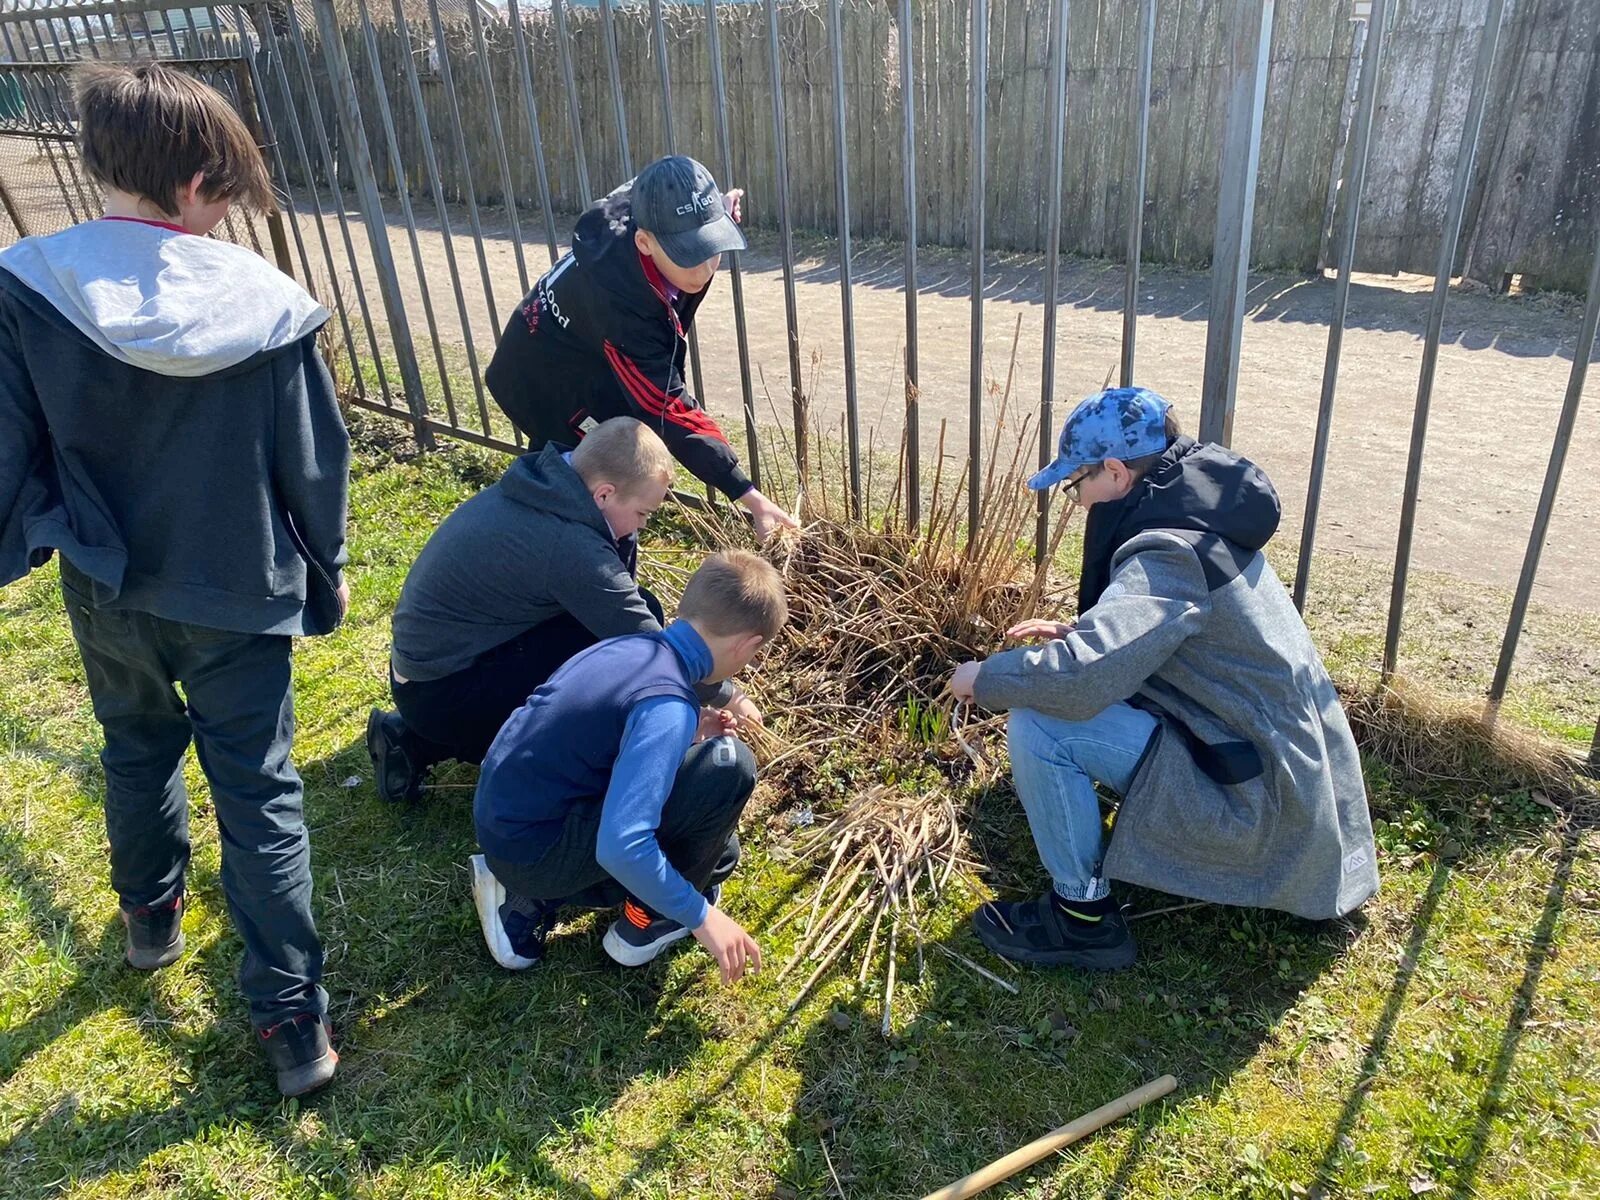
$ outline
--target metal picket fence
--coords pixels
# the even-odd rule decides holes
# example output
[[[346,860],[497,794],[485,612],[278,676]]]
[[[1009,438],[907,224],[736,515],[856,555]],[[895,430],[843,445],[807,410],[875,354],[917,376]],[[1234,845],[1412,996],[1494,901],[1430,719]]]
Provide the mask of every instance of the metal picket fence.
[[[550,261],[559,255],[558,219],[536,82],[559,70],[574,174],[582,203],[595,196],[584,144],[598,137],[574,73],[574,11],[566,0],[510,0],[503,13],[474,0],[303,0],[173,7],[119,0],[48,5],[6,0],[0,19],[0,150],[14,140],[39,148],[32,167],[57,181],[59,225],[94,207],[70,147],[73,119],[64,73],[77,60],[145,54],[175,61],[220,85],[258,129],[284,198],[283,217],[268,222],[274,260],[325,296],[353,371],[354,404],[405,419],[425,447],[441,434],[516,453],[523,438],[488,404],[467,295],[481,287],[494,335],[502,327],[486,255],[483,194],[515,198],[503,207],[522,293],[535,275],[521,219],[536,210]],[[1226,115],[1220,155],[1199,438],[1231,440],[1275,0],[1236,0],[1226,6]],[[1506,2],[1487,0],[1462,137],[1447,198],[1415,400],[1382,662],[1385,681],[1397,670],[1435,370]],[[1397,0],[1363,3],[1364,45],[1334,237],[1336,278],[1293,596],[1303,607],[1311,582],[1357,235],[1388,24]],[[607,88],[607,145],[628,175],[643,158],[678,148],[666,32],[695,13],[703,23],[717,164],[726,180],[734,163],[720,35],[730,4],[647,0],[662,118],[659,145],[631,145],[613,0],[597,0]],[[971,264],[968,525],[979,525],[983,457],[989,2],[970,3],[963,40],[970,125],[966,221]],[[922,443],[918,406],[918,201],[924,184],[955,185],[919,177],[916,93],[919,6],[896,0],[904,243],[905,500],[910,521],[922,519]],[[863,433],[856,367],[850,170],[843,46],[848,21],[885,17],[841,0],[824,0],[829,59],[848,493],[853,512],[861,512]],[[1600,238],[1596,238],[1580,335],[1488,700],[1490,719],[1504,698],[1560,483],[1600,322]],[[1120,380],[1136,378],[1139,288],[1158,0],[1138,0],[1138,35],[1124,166],[1126,225]],[[773,191],[783,278],[788,374],[796,448],[807,444],[788,158],[791,112],[783,91],[784,22],[794,5],[760,0],[772,91],[769,134],[777,160]],[[1056,297],[1059,276],[1069,0],[1045,0],[1044,180],[1044,296]],[[763,468],[740,265],[729,265],[748,468],[759,486]],[[1053,456],[1056,303],[1045,304],[1038,422],[1040,463]],[[428,277],[412,190],[429,200],[444,247],[447,280]],[[0,197],[19,235],[44,231],[18,204],[19,165],[0,160]],[[464,205],[475,245],[475,272],[457,256],[450,214],[455,199]],[[403,229],[423,318],[412,313],[392,236]],[[441,304],[450,304],[461,327],[464,372],[440,332]],[[493,77],[491,47],[510,37],[511,77]],[[512,166],[533,163],[536,195],[519,194]],[[368,253],[360,255],[342,187],[349,186]],[[509,96],[521,117],[509,130],[494,97]],[[1048,544],[1050,513],[1040,497],[1036,544]],[[700,347],[693,346],[692,377],[703,395]],[[483,111],[463,112],[464,95],[489,99]],[[420,148],[421,165],[404,158],[403,146]],[[738,20],[756,20],[751,4],[739,4]],[[236,235],[264,249],[252,226]],[[385,182],[398,212],[385,211]],[[466,120],[481,134],[468,145]]]

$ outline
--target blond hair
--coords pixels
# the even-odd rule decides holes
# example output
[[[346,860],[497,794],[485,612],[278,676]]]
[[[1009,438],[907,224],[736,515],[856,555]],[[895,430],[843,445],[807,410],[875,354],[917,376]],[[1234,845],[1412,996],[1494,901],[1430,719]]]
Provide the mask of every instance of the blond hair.
[[[601,423],[581,441],[572,456],[572,466],[588,488],[594,489],[608,482],[625,495],[633,495],[647,482],[670,483],[672,476],[672,459],[666,445],[652,429],[632,417],[616,417]]]
[[[789,617],[781,575],[770,563],[753,553],[740,550],[726,550],[712,554],[704,560],[687,585],[677,610],[678,617],[693,622],[702,632],[716,636],[733,636],[758,632],[769,641],[778,635]]]
[[[74,73],[81,159],[90,176],[103,186],[142,197],[170,216],[179,215],[178,194],[199,173],[203,178],[200,191],[205,200],[238,202],[261,213],[274,212],[275,199],[263,154],[245,124],[226,97],[203,82],[160,62],[142,62],[130,65],[104,62],[81,65]]]

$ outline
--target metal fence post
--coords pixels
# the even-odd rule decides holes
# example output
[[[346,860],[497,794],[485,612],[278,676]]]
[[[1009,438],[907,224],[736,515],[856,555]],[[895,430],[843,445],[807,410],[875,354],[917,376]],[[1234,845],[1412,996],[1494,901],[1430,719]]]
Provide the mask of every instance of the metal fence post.
[[[1046,279],[1039,421],[1039,464],[1042,470],[1053,458],[1053,406],[1060,251],[1061,198],[1063,167],[1070,0],[1055,0],[1049,48],[1050,85],[1047,122],[1050,163],[1046,233]],[[1040,491],[1036,498],[1035,560],[1042,563],[1049,544],[1049,493]]]
[[[380,121],[391,166],[395,176],[396,190],[409,242],[415,275],[431,341],[442,394],[450,424],[458,424],[453,392],[420,248],[417,227],[395,128],[392,109],[383,78],[379,51],[366,0],[356,0]]]
[[[365,383],[335,262],[311,162],[285,64],[286,51],[274,28],[269,10],[258,1],[255,18],[259,37],[268,54],[283,102],[290,134],[309,195],[311,211],[328,274],[327,280],[333,301],[333,310],[339,321],[358,397],[366,400]],[[285,193],[292,200],[289,177],[278,140],[274,138],[273,147]],[[312,287],[312,272],[303,241],[298,235],[299,223],[294,223],[309,291]],[[359,280],[354,280],[357,291],[360,297]]]
[[[634,175],[634,170],[627,126],[624,96],[621,82],[611,0],[598,0],[601,32],[619,142],[620,159],[624,176],[630,178]]]
[[[316,0],[315,10],[327,68],[363,216],[392,341],[417,442],[423,449],[434,449],[434,438],[426,423],[428,411],[396,269],[353,78],[333,0]]]
[[[1119,382],[1122,387],[1133,387],[1134,379],[1138,292],[1141,268],[1143,215],[1147,185],[1148,145],[1155,24],[1155,0],[1141,0],[1137,65],[1134,84],[1134,106],[1136,111],[1128,203],[1125,280],[1120,373]]]
[[[1489,712],[1491,720],[1504,697],[1528,604],[1548,530],[1583,392],[1589,363],[1594,351],[1600,318],[1600,236],[1597,236],[1594,258],[1589,276],[1585,313],[1576,344],[1568,382],[1547,468],[1512,607],[1489,694]]]
[[[516,198],[490,63],[490,57],[478,3],[474,0],[468,0],[469,27],[485,93],[485,105],[489,118],[490,132],[503,192],[502,200],[507,215],[521,291],[525,296],[530,287]]]
[[[268,140],[261,119],[261,107],[258,103],[246,61],[242,57],[235,61],[233,72],[241,114],[258,145],[264,146]],[[282,214],[276,207],[265,216],[277,266],[285,275],[294,278],[293,264]]]
[[[484,244],[484,237],[469,153],[465,139],[458,92],[456,88],[447,39],[437,0],[428,0],[429,14],[435,42],[440,74],[446,95],[452,141],[461,172],[467,202],[469,221],[473,230],[476,254],[489,317],[496,337],[502,327],[498,314]],[[485,417],[484,433],[488,435],[490,431]]]
[[[490,429],[482,376],[473,339],[470,317],[454,243],[454,235],[445,198],[437,154],[412,48],[411,38],[401,0],[391,0],[401,61],[423,154],[423,161],[440,227],[442,245],[450,278],[482,429],[487,437]],[[452,410],[452,425],[456,421]]]
[[[735,322],[736,340],[746,432],[749,475],[757,489],[762,485],[759,438],[756,424],[748,345],[748,338],[741,269],[738,256],[730,256],[730,275]],[[711,62],[716,123],[724,185],[730,181],[733,168],[731,143],[726,112],[727,100],[717,16],[716,0],[705,0],[709,55]]]
[[[1211,294],[1198,440],[1228,444],[1231,440],[1241,339],[1248,280],[1249,257],[1272,24],[1275,0],[1236,0],[1230,42],[1229,101],[1223,147],[1211,277]]]
[[[290,6],[287,10],[290,38],[302,81],[308,92],[310,117],[319,157],[332,199],[335,218],[339,227],[374,369],[385,405],[392,408],[393,400],[384,358],[378,343],[376,324],[372,319],[370,305],[348,218],[336,160],[332,151],[316,90],[316,77],[311,66],[301,22],[296,8]],[[312,169],[307,167],[307,184],[314,189],[316,185]],[[330,271],[335,270],[330,259]]]
[[[522,16],[516,0],[508,0],[508,18],[512,27],[515,51],[517,56],[519,78],[529,130],[546,233],[547,245],[551,266],[559,259],[558,241],[539,113],[532,85],[532,66]]]
[[[566,18],[564,0],[552,0],[551,9],[554,21],[559,63],[567,100],[569,124],[572,137],[579,192],[580,208],[587,208],[593,198],[583,142],[582,121],[571,55],[571,43]]]
[[[915,75],[913,57],[913,14],[911,0],[899,0],[897,33],[902,114],[902,175],[905,218],[904,245],[905,341],[904,359],[907,523],[912,532],[920,528],[921,521],[920,413],[919,378],[917,252],[918,222],[917,163],[915,128]]]
[[[1347,311],[1361,201],[1363,196],[1389,0],[1372,0],[1347,179],[1342,189],[1345,217],[1338,253],[1337,271],[1317,422],[1293,595],[1295,606],[1304,612],[1315,541]]]
[[[841,0],[830,0],[829,37],[832,65],[837,221],[840,243],[840,274],[846,407],[849,493],[849,509],[853,519],[860,520],[863,513],[861,489],[861,454],[854,337],[852,261],[848,172],[848,148],[846,138],[846,100],[844,92],[842,14]]]
[[[805,398],[802,386],[794,264],[784,87],[780,49],[777,0],[765,0],[767,23],[768,60],[772,86],[772,111],[775,158],[775,185],[784,289],[786,333],[797,473],[802,487],[808,464],[808,436]]]
[[[1394,574],[1380,676],[1385,683],[1393,676],[1397,662],[1429,410],[1447,300],[1487,97],[1504,12],[1505,0],[1489,0],[1452,188],[1447,205],[1419,379],[1402,504]]]
[[[971,116],[969,155],[970,190],[968,235],[971,253],[968,510],[967,545],[970,551],[976,546],[981,514],[982,478],[983,338],[983,311],[986,192],[986,169],[988,0],[969,0],[971,9],[969,81]]]

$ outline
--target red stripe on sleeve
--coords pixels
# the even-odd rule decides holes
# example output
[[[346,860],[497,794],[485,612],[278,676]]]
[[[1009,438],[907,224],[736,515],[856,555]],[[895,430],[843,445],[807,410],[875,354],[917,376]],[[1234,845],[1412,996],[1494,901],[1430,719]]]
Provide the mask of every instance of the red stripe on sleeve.
[[[702,409],[690,407],[679,398],[669,396],[643,374],[640,368],[608,341],[603,346],[610,366],[631,397],[648,413],[661,417],[692,433],[708,436],[727,444],[727,438],[714,419]]]

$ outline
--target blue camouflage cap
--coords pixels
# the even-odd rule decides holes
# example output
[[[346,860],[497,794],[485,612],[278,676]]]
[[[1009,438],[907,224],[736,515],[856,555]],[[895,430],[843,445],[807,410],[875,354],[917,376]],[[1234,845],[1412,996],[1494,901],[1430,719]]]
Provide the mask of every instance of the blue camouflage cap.
[[[1083,467],[1114,457],[1125,461],[1164,451],[1168,444],[1165,427],[1170,402],[1142,386],[1105,389],[1083,400],[1069,415],[1060,434],[1057,459],[1029,479],[1028,487],[1039,492],[1061,482]]]

